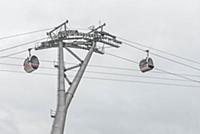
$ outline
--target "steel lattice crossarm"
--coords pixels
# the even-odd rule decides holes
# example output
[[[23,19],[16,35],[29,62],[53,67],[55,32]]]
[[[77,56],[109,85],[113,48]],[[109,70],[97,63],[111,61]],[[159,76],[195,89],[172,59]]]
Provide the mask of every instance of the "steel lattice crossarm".
[[[122,42],[116,39],[116,36],[112,35],[111,34],[104,31],[103,30],[103,26],[105,26],[105,24],[104,24],[94,29],[87,33],[81,32],[80,32],[77,30],[66,30],[58,32],[58,34],[53,36],[49,36],[51,37],[51,40],[47,41],[41,43],[41,45],[35,47],[36,50],[45,49],[47,48],[58,47],[59,41],[63,41],[63,47],[82,49],[89,50],[91,47],[94,41],[100,43],[94,48],[94,52],[102,54],[104,54],[104,45],[106,45],[117,48],[119,47],[121,46],[119,46]],[[100,31],[98,30],[101,29]]]
[[[63,47],[66,48],[70,47],[71,48],[83,49],[88,50],[91,48],[93,42],[91,41],[72,41],[70,42],[63,42]],[[57,42],[59,42],[58,38],[57,40],[53,40],[42,42],[41,45],[35,47],[35,50],[39,50],[49,48],[58,47],[59,43]],[[94,50],[94,52],[101,54],[104,54],[103,50],[104,49],[95,47]]]

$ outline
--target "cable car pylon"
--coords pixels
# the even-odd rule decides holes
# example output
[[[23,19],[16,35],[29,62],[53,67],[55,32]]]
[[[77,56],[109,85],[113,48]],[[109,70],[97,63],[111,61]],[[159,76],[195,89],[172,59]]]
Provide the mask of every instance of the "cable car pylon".
[[[82,32],[80,32],[77,30],[71,30],[67,29],[67,26],[68,20],[66,21],[49,32],[46,34],[50,37],[50,41],[41,42],[40,46],[37,46],[33,49],[38,50],[39,50],[51,48],[56,47],[58,48],[58,65],[55,66],[58,68],[58,78],[57,101],[57,106],[56,111],[54,116],[52,116],[54,119],[51,131],[51,134],[63,134],[64,132],[65,123],[67,111],[81,79],[90,60],[94,52],[100,54],[104,54],[104,45],[108,45],[115,48],[119,48],[120,46],[119,45],[123,43],[115,38],[117,37],[103,30],[103,29],[106,24],[101,25],[95,28],[86,33]],[[64,55],[63,48],[64,48],[75,58],[76,58],[79,63],[77,65],[66,68],[65,69],[64,62]],[[29,58],[28,63],[25,59],[24,65],[28,65],[32,67],[30,71],[25,71],[29,73],[37,69],[36,67],[37,64],[39,66],[39,61],[37,57],[35,55],[34,60],[29,60],[34,57],[33,56],[29,55],[28,60]],[[70,49],[70,48],[88,50],[88,51],[84,59],[80,58],[77,54]],[[76,68],[80,68],[79,69],[76,74],[72,81],[68,78],[65,72],[69,71]],[[65,87],[65,80],[66,80],[69,86],[66,92]],[[64,29],[65,30],[60,30],[60,29]]]

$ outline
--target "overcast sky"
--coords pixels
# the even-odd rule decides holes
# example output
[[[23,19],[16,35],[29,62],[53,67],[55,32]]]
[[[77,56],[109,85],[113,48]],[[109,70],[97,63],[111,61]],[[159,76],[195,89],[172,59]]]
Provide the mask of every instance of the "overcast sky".
[[[54,27],[68,19],[69,21],[69,27],[78,28],[87,28],[92,25],[98,26],[100,23],[107,23],[105,30],[118,36],[133,41],[139,42],[154,48],[160,49],[175,54],[198,61],[200,60],[199,52],[200,48],[200,43],[199,39],[200,31],[200,0],[91,0],[26,0],[6,0],[0,2],[0,14],[1,18],[0,33],[0,37],[42,29]],[[95,134],[177,134],[200,134],[200,88],[157,85],[110,81],[83,79],[80,84],[70,107],[67,117],[65,134],[76,134],[80,133]],[[53,121],[50,117],[50,109],[56,109],[56,104],[57,76],[36,75],[39,73],[49,73],[56,74],[57,70],[53,68],[54,63],[57,59],[57,50],[55,49],[40,51],[33,51],[40,59],[53,61],[51,63],[41,62],[41,66],[46,67],[52,67],[52,69],[46,70],[41,68],[32,74],[20,73],[13,73],[0,71],[0,134],[39,134],[50,133],[52,122]],[[94,54],[89,64],[102,65],[107,65],[115,67],[138,69],[138,65],[105,55]],[[200,75],[199,71],[173,63],[155,56],[151,55],[154,60],[156,67],[171,72]],[[134,77],[112,76],[100,74],[92,74],[86,73],[84,76],[152,82],[161,82],[185,85],[194,85],[198,86],[200,84],[188,81],[180,82],[178,81],[141,78]],[[106,49],[107,52],[134,60],[139,62],[146,54],[133,48],[123,45],[117,49]],[[0,40],[0,49],[10,47],[22,43],[46,37],[45,32],[35,34],[6,40]],[[113,70],[88,67],[89,71],[100,71],[133,75],[168,78],[175,79],[182,79],[174,76],[154,73],[156,70],[143,74],[138,71]],[[0,56],[2,56],[32,47],[36,44],[30,44],[30,46],[25,46],[8,51],[0,52]],[[22,65],[24,60],[2,58],[0,63],[11,63]],[[13,66],[7,66],[0,64],[0,70],[5,70],[24,71],[22,66],[17,67]],[[184,63],[195,67],[200,68],[199,64],[188,62],[181,60]],[[65,60],[67,61],[74,62],[71,57],[66,51]],[[15,56],[25,58],[28,56],[28,52]],[[168,55],[163,55],[176,60],[180,60]],[[200,80],[200,77],[189,77],[196,80]],[[86,52],[78,51],[81,56]]]

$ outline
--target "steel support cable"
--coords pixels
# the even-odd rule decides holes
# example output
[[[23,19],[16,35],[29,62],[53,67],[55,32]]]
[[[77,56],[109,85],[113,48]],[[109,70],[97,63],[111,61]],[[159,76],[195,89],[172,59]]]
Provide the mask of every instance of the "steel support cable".
[[[179,56],[165,51],[150,47],[146,45],[144,45],[140,43],[134,42],[129,40],[123,39],[125,38],[118,37],[119,39],[129,42],[133,43],[133,44],[145,47],[151,49],[162,52],[163,53],[179,58],[195,63],[200,64],[200,62],[195,61],[190,59]],[[3,37],[0,38],[0,40],[4,39],[11,38],[24,35],[31,34],[44,31],[50,30],[52,28],[45,28],[47,29],[43,29],[29,32],[17,34]],[[200,71],[200,69],[186,64],[184,63],[178,62],[174,60],[167,58],[163,56],[157,55],[159,54],[152,53],[152,54],[161,58],[163,58],[170,61],[186,66],[194,69]],[[21,46],[25,45],[24,43],[18,46],[15,46],[8,48],[0,50],[0,52],[3,51],[4,51],[15,48]],[[146,51],[140,48],[124,42],[123,43],[127,45],[135,48],[142,51]]]
[[[116,55],[109,53],[104,53],[106,54],[116,58],[120,59],[133,63],[138,64],[138,62],[127,58]]]
[[[15,73],[28,74],[23,71],[19,71],[11,70],[6,70],[0,69],[0,72],[8,72]],[[32,73],[32,74],[36,75],[34,74],[39,75],[43,75],[54,76],[58,76],[56,74],[46,73]]]
[[[20,51],[6,55],[2,56],[0,56],[0,59],[6,58],[12,56],[17,55],[22,53],[27,52],[27,49]]]
[[[177,58],[182,59],[186,61],[192,62],[193,63],[200,64],[200,62],[198,61],[187,58],[180,56],[177,55],[166,51],[154,48],[140,43],[132,41],[119,37],[118,38],[127,42],[122,42],[125,44],[131,47],[133,47],[137,49],[141,49],[143,51],[142,49],[132,45],[133,44],[134,44],[138,46],[140,46],[153,50],[163,53],[167,54],[168,55],[173,56]],[[128,41],[129,43],[127,43]],[[130,43],[131,43],[132,43],[131,45]]]
[[[89,67],[104,68],[113,69],[120,70],[135,71],[140,71],[137,69],[128,68],[118,67],[110,66],[96,65],[88,65]],[[9,59],[24,60],[24,58],[18,57],[6,57]],[[52,63],[57,61],[47,60],[43,60],[43,59],[39,61],[43,62],[47,62]],[[73,64],[73,65],[77,63],[67,62],[65,62],[65,64]]]
[[[0,49],[0,53],[1,52],[9,50],[20,47],[28,45],[42,40],[47,39],[46,37],[44,38],[42,38],[35,40],[23,43],[10,47],[2,49]]]
[[[134,75],[127,74],[121,73],[113,73],[101,71],[91,71],[87,70],[86,73],[101,74],[107,75],[122,76],[133,77],[140,78],[155,79],[167,80],[176,81],[189,81],[187,80],[180,79],[176,79],[161,77],[156,77],[148,76]],[[10,63],[0,63],[0,65],[15,66],[22,67],[22,65]],[[54,68],[49,67],[45,67],[41,66],[43,67],[38,67],[42,69],[46,69],[50,70],[49,69],[53,70]]]
[[[172,73],[158,68],[155,68],[156,70],[164,72],[168,74],[176,76],[184,79],[187,80],[197,83],[200,83],[200,81],[192,79],[189,78],[181,75],[177,75],[176,73]],[[133,60],[119,56],[108,53],[106,53],[106,54],[111,56],[117,58],[130,62],[134,63],[139,64],[139,63]]]
[[[82,78],[87,79],[95,80],[93,79],[100,80],[110,81],[123,82],[134,83],[145,84],[156,85],[171,86],[181,87],[185,87],[189,88],[187,87],[194,88],[199,88],[200,86],[191,85],[187,85],[172,83],[168,83],[154,82],[138,81],[127,80],[119,79],[102,78],[96,77],[89,77],[85,76]],[[51,76],[57,76],[56,74],[46,73],[32,73],[35,75]],[[0,70],[2,72],[6,72],[17,73],[24,74],[26,73],[22,71],[6,70]]]
[[[120,73],[112,73],[108,72],[96,71],[86,71],[86,73],[102,74],[108,75],[121,76],[133,77],[136,78],[134,77],[138,78],[141,78],[154,79],[168,80],[177,81],[189,81],[187,80],[179,79],[175,79],[160,77],[146,76],[136,75],[132,75]]]
[[[151,55],[157,56],[158,57],[169,61],[172,62],[185,66],[195,70],[200,71],[200,68],[194,67],[190,65],[177,61],[173,59],[168,58],[164,56],[162,56],[153,52],[151,52]],[[123,42],[123,44],[127,45],[131,47],[139,50],[143,52],[146,52],[146,50],[140,48],[128,43]]]
[[[171,86],[186,87],[194,87],[199,88],[200,86],[190,85],[185,85],[172,83],[168,83],[154,82],[140,81],[127,80],[117,79],[104,78],[90,77],[83,77],[89,79],[105,80],[107,81],[107,80],[111,81],[124,82],[137,83],[144,84],[159,85]]]
[[[107,68],[114,69],[123,70],[136,71],[140,71],[138,69],[126,68],[113,67],[109,66],[94,65],[89,65],[89,66],[101,68]],[[178,75],[182,75],[194,77],[200,77],[200,75],[188,74],[182,74],[172,73]],[[123,60],[127,60],[138,64],[138,62],[125,58],[119,57],[116,58],[122,58]],[[154,71],[151,73],[157,73],[162,74],[162,73],[166,74],[166,72],[160,71]]]
[[[24,60],[24,58],[19,57],[15,57],[11,56],[13,57],[5,57],[9,59]],[[47,62],[52,63],[56,61],[48,60],[39,60],[43,62]]]
[[[170,72],[157,68],[155,68],[156,70],[161,71],[165,73],[167,73],[171,75],[175,75],[174,76],[185,78],[183,79],[191,81],[193,82],[200,83],[200,81],[189,78],[182,75],[177,74]]]
[[[1,37],[0,36],[0,40],[12,38],[20,36],[28,35],[31,34],[45,31],[52,29],[53,28],[47,28],[45,29],[37,30],[29,32],[21,33],[7,36]]]
[[[157,54],[151,52],[151,54],[163,59],[176,63],[190,68],[195,70],[200,71],[200,68],[197,68],[190,65],[188,65],[184,63],[171,59]]]
[[[0,65],[15,66],[20,67],[24,66],[23,65],[10,63],[0,63]],[[42,67],[44,66],[38,68],[46,69],[50,70],[48,69],[52,70],[55,68],[47,67]]]
[[[100,65],[88,65],[88,67],[101,68],[109,69],[118,70],[132,71],[136,71],[139,72],[139,71],[138,69],[128,68],[120,67],[108,66],[104,65],[106,66]],[[182,74],[174,73],[172,74],[185,76],[196,77],[200,77],[200,75],[190,74]],[[13,57],[6,57],[4,58],[13,59],[20,60],[24,60],[24,58],[19,57],[15,57],[11,56]],[[167,74],[166,72],[160,71],[154,71],[150,73],[163,74]],[[41,60],[40,58],[41,63],[42,62],[55,63],[55,61],[49,60],[43,60],[45,59]],[[73,64],[73,65],[77,63],[66,62],[66,64]]]

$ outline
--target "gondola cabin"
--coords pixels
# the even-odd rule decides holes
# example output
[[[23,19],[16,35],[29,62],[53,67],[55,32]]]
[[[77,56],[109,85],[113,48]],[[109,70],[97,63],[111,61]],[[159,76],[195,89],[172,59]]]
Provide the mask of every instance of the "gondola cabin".
[[[37,69],[38,69],[39,65],[39,61],[37,57],[33,55],[34,56],[31,56],[25,59],[24,63],[23,67],[24,65],[24,70],[28,73],[30,73]]]
[[[153,60],[150,58],[148,57],[140,61],[139,66],[139,67],[142,73],[143,71],[143,73],[151,70],[154,68]]]

